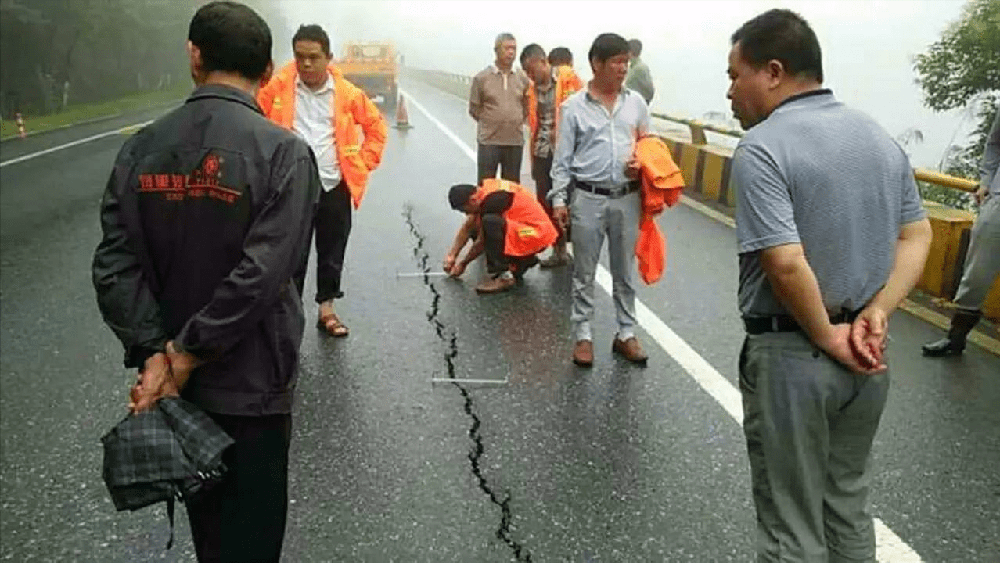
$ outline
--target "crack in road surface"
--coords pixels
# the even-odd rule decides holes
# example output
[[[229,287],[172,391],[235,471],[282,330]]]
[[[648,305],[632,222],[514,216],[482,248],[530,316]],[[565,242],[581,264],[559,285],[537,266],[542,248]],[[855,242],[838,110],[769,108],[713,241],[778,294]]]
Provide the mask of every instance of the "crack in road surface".
[[[413,218],[413,207],[406,205],[403,214],[411,234],[417,243],[413,249],[413,254],[423,275],[422,281],[432,294],[431,308],[426,315],[428,320],[433,326],[438,337],[446,346],[444,357],[449,379],[456,380],[452,383],[460,392],[464,400],[464,412],[473,420],[468,435],[475,445],[468,455],[473,475],[477,478],[479,488],[489,497],[491,502],[501,509],[501,523],[496,532],[496,537],[510,547],[518,561],[528,563],[532,561],[530,552],[512,537],[510,527],[511,523],[510,494],[506,492],[502,497],[492,488],[483,474],[480,462],[485,450],[480,432],[481,420],[475,412],[473,400],[468,390],[461,386],[456,378],[455,359],[458,355],[457,334],[454,330],[449,330],[439,318],[441,293],[431,280],[430,257],[424,247],[425,238]]]

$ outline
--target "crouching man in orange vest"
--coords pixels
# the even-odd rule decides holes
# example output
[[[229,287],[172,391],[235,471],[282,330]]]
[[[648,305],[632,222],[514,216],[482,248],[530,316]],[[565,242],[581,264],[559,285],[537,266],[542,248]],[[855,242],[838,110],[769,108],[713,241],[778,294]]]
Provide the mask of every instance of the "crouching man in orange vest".
[[[465,184],[453,186],[449,192],[449,203],[453,209],[466,213],[468,217],[457,234],[455,241],[444,262],[444,269],[453,277],[460,277],[469,264],[485,251],[487,258],[487,271],[489,275],[475,289],[480,293],[497,293],[509,290],[527,269],[538,263],[537,254],[553,244],[558,239],[558,232],[535,196],[518,184],[505,180],[485,179],[481,188]],[[458,256],[468,241],[474,237],[475,241],[460,261]]]
[[[267,117],[282,127],[292,130],[307,142],[315,154],[323,189],[319,198],[315,221],[315,242],[317,257],[317,290],[316,301],[319,305],[319,326],[333,336],[345,336],[350,332],[335,312],[333,299],[344,297],[341,282],[345,254],[352,221],[352,204],[356,210],[362,201],[370,172],[379,165],[387,136],[387,126],[378,109],[361,90],[343,78],[341,72],[332,66],[328,35],[319,25],[300,26],[292,40],[295,60],[280,70],[258,94],[258,102]],[[363,140],[358,138],[359,125],[363,133]]]

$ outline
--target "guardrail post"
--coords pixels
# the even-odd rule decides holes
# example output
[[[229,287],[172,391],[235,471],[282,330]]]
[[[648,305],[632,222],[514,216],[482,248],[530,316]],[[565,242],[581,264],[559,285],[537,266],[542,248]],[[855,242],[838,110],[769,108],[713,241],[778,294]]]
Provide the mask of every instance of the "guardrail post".
[[[704,128],[701,123],[693,120],[689,122],[690,133],[691,131],[692,144],[697,145],[707,145],[708,143]]]

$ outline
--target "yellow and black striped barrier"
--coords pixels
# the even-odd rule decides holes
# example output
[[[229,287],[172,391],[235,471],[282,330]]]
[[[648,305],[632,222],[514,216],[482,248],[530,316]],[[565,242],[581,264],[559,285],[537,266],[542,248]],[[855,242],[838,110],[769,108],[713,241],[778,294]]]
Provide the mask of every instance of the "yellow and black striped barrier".
[[[968,211],[951,208],[934,202],[924,201],[934,236],[924,272],[917,287],[929,295],[948,300],[955,295],[963,271],[969,233],[976,216]],[[660,132],[660,136],[671,149],[675,161],[681,169],[686,185],[685,191],[697,199],[714,204],[731,216],[734,208],[736,195],[729,180],[732,150],[718,145],[710,144],[697,144],[685,137],[675,137]],[[963,191],[975,191],[976,182],[917,168],[914,176],[919,180]],[[994,283],[983,311],[989,318],[1000,321],[1000,278]],[[683,120],[693,128],[706,126],[694,121]],[[734,136],[740,135],[715,128],[714,132]],[[653,114],[657,118],[670,119],[660,114]],[[693,130],[691,138],[700,137]]]

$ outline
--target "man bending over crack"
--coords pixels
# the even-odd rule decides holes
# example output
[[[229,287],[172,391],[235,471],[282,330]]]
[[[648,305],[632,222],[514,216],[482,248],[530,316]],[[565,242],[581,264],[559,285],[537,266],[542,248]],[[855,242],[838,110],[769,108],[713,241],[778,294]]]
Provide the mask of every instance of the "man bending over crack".
[[[478,293],[498,293],[510,289],[526,270],[538,263],[537,254],[553,244],[558,239],[558,232],[537,199],[520,185],[509,181],[490,178],[483,181],[482,187],[465,184],[452,186],[448,196],[451,207],[468,215],[466,221],[459,229],[453,245],[444,260],[444,270],[454,277],[460,277],[468,265],[486,250],[488,277],[475,288]],[[457,257],[470,240],[475,241],[460,261]]]

